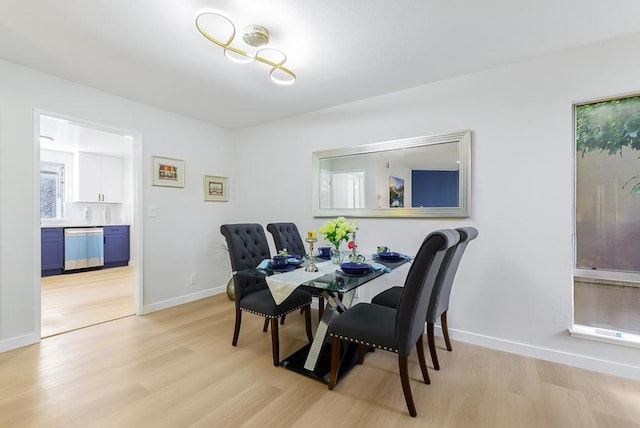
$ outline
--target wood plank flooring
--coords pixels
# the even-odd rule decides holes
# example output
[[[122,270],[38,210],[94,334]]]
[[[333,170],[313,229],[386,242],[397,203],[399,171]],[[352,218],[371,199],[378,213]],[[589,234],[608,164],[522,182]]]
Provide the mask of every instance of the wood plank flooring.
[[[41,302],[42,306],[41,325],[41,336],[46,337],[134,314],[134,276],[133,267],[128,266],[52,276],[41,278]]]
[[[574,323],[582,325],[608,329],[636,334],[640,334],[640,287],[611,284],[593,281],[574,279]]]
[[[454,341],[453,352],[445,352],[443,342],[438,338],[441,371],[430,370],[432,385],[422,383],[415,350],[410,359],[410,377],[418,414],[417,419],[408,416],[399,379],[396,354],[380,351],[367,355],[364,365],[356,367],[331,391],[323,384],[272,364],[269,333],[262,332],[262,318],[245,313],[237,347],[231,346],[235,306],[223,294],[143,316],[132,316],[47,338],[39,344],[0,354],[0,427],[371,427],[640,427],[640,382],[519,356]],[[304,317],[294,313],[281,328],[281,358],[305,344]]]

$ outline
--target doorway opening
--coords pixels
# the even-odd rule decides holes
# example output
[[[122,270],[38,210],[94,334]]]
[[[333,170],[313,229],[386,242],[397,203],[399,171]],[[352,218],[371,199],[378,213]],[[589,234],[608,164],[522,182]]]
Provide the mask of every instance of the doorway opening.
[[[334,172],[321,170],[320,177],[320,208],[365,208],[365,188],[364,184],[365,176],[365,172],[361,170],[351,171],[342,171]]]
[[[139,220],[140,176],[141,136],[134,133],[46,113],[35,113],[36,135],[39,135],[40,217],[41,254],[40,309],[39,325],[42,338],[141,313],[142,276],[140,254],[130,249],[141,248],[141,224]]]

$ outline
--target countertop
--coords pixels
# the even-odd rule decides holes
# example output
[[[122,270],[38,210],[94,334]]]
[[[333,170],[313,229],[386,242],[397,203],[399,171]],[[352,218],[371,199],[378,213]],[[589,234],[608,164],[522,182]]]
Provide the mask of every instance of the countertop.
[[[92,224],[86,225],[88,224],[66,223],[43,223],[40,228],[85,228],[94,227],[117,226],[129,226],[129,224],[120,224],[116,223],[104,224]]]

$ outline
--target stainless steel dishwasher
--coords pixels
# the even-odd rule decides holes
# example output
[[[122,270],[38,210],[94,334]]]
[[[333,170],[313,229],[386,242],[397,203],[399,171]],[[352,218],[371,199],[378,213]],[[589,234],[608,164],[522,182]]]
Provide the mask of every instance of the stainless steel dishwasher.
[[[89,228],[65,228],[64,233],[64,270],[67,271],[86,268],[104,266],[104,248],[103,227],[91,227]]]

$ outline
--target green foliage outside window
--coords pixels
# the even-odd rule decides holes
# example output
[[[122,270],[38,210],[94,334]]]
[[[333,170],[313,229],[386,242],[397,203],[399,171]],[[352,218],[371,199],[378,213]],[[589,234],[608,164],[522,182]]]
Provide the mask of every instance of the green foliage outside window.
[[[625,147],[640,153],[640,96],[636,96],[576,106],[576,131],[577,149],[583,156],[588,152],[606,152],[610,155],[621,155]],[[630,188],[630,193],[640,194],[640,174],[636,174],[625,182],[622,188]]]

